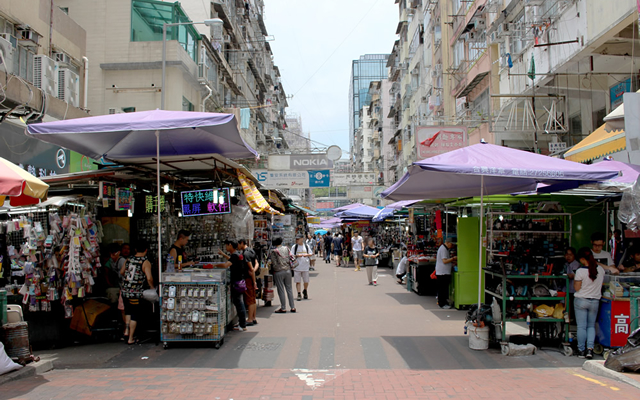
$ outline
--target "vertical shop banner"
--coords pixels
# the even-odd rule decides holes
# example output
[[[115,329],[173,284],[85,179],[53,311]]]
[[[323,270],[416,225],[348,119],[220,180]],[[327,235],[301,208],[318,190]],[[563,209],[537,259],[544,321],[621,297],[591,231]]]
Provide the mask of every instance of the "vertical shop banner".
[[[115,200],[116,196],[117,184],[109,182],[101,181],[99,183],[99,199],[106,200]]]
[[[130,188],[116,188],[116,200],[115,209],[119,211],[132,210],[132,192]]]
[[[229,188],[223,188],[221,189],[211,189],[181,192],[182,211],[183,217],[220,214],[226,214],[231,213],[231,208],[229,192]]]
[[[145,213],[152,214],[157,213],[158,205],[157,196],[151,195],[145,195]],[[160,212],[164,212],[166,208],[165,203],[165,197],[163,194],[160,198]]]
[[[631,79],[627,79],[610,87],[610,106],[611,112],[620,105],[623,104],[623,96],[625,92],[631,92]]]
[[[463,126],[450,126],[422,127],[416,127],[416,138],[417,154],[419,160],[435,156],[441,154],[464,147],[466,144],[467,129]]]
[[[630,331],[630,303],[623,301],[611,301],[611,341],[610,345],[613,347],[621,347],[626,344]]]
[[[309,178],[309,188],[324,187],[330,187],[330,170],[310,170],[306,172],[308,172]]]
[[[414,215],[414,210],[413,208],[409,208],[408,211],[408,222],[409,224],[413,224],[415,222]]]

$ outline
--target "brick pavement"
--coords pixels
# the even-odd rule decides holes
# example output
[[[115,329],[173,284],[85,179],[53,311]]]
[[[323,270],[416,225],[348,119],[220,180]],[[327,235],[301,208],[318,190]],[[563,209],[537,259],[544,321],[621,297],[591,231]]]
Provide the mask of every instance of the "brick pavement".
[[[123,369],[57,370],[38,376],[3,385],[0,391],[0,399],[92,399],[128,400],[143,399],[161,400],[165,399],[268,400],[276,399],[291,400],[333,399],[337,400],[366,399],[394,400],[399,399],[445,399],[449,398],[514,400],[527,399],[639,399],[640,390],[608,379],[597,377],[577,368],[539,369],[424,371],[404,370],[298,370],[262,369],[201,369],[179,368],[175,369]]]

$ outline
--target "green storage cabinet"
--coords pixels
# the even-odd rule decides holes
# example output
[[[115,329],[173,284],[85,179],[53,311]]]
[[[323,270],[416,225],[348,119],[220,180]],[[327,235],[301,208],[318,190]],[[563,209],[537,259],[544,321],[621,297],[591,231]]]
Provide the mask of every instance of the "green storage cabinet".
[[[477,303],[478,299],[479,259],[479,217],[469,217],[467,218],[458,218],[457,225],[457,272],[454,272],[452,277],[454,296],[454,307],[459,308]],[[484,301],[484,275],[481,293],[483,303]],[[486,257],[483,257],[482,267],[486,266]]]

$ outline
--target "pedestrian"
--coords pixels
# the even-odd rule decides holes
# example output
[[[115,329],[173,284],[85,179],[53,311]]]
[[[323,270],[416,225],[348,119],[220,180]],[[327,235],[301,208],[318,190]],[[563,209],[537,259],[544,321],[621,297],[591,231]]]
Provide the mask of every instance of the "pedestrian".
[[[324,253],[325,263],[330,263],[331,261],[332,241],[333,240],[329,231],[325,235],[323,240],[324,244]]]
[[[396,270],[396,276],[398,279],[398,283],[400,284],[404,284],[403,279],[407,274],[407,269],[408,259],[406,253],[407,252],[403,252],[402,257],[400,261]]]
[[[342,236],[338,233],[336,233],[331,245],[333,256],[334,254],[334,259],[336,263],[336,267],[340,267],[341,265],[341,258],[343,247],[343,240]]]
[[[127,344],[131,345],[139,343],[135,336],[138,321],[140,321],[142,316],[142,310],[140,302],[145,286],[145,281],[151,289],[155,290],[151,268],[151,264],[147,257],[148,247],[148,243],[144,240],[140,240],[135,245],[135,255],[129,258],[125,264],[121,267],[120,274],[122,277],[122,287],[121,291],[125,309],[125,313],[127,322],[128,336]]]
[[[355,231],[352,240],[353,255],[355,266],[355,271],[360,271],[360,264],[363,260],[363,240],[362,236],[360,236],[358,231]]]
[[[243,295],[245,303],[247,307],[247,326],[252,326],[258,323],[256,319],[257,304],[256,299],[257,283],[256,274],[259,269],[259,263],[258,263],[255,251],[250,247],[247,239],[240,239],[238,242],[239,250],[242,251],[243,257],[247,267],[247,271],[250,279],[246,281],[247,290]]]
[[[230,289],[231,299],[237,311],[240,326],[236,329],[242,332],[247,331],[247,320],[246,309],[243,296],[248,287],[247,283],[249,276],[242,252],[239,250],[237,242],[232,240],[225,240],[225,248],[229,258],[226,262],[214,264],[215,267],[222,268],[229,268],[230,272]]]
[[[452,308],[449,304],[449,295],[451,279],[452,263],[457,260],[457,257],[450,257],[450,250],[453,246],[452,239],[448,237],[443,244],[438,248],[435,271],[436,273],[437,286],[438,304],[440,308],[447,309]]]
[[[279,309],[274,312],[278,313],[286,313],[286,300],[288,299],[291,312],[296,312],[292,287],[291,266],[290,251],[288,247],[282,244],[282,238],[278,237],[273,240],[273,247],[270,251],[268,256],[271,266],[271,270],[277,289],[281,305]]]
[[[315,268],[315,263],[316,259],[315,254],[316,244],[316,240],[314,236],[309,233],[307,236],[306,244],[309,251],[310,256],[309,257],[310,265],[309,270],[314,272]]]
[[[592,359],[595,338],[596,334],[595,327],[605,272],[604,268],[597,263],[591,250],[587,247],[579,249],[577,257],[582,267],[576,271],[574,281],[575,291],[575,300],[574,305],[577,325],[578,343],[578,357],[583,358]]]
[[[367,245],[363,250],[363,254],[369,285],[377,286],[377,276],[378,278],[377,269],[378,259],[380,254],[374,242],[374,238],[369,238]]]
[[[296,244],[291,248],[291,255],[295,258],[294,265],[294,279],[297,291],[297,299],[298,301],[302,300],[302,294],[304,299],[308,299],[309,274],[311,249],[306,244],[303,236],[296,237]],[[301,294],[301,282],[303,285],[303,290]]]

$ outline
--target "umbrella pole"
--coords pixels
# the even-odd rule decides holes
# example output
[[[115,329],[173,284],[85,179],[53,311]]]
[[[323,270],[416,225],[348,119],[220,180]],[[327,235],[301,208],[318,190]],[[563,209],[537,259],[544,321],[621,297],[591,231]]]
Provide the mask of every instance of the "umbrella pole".
[[[480,212],[479,235],[479,270],[478,275],[479,279],[478,286],[478,313],[481,307],[482,291],[482,281],[483,271],[482,267],[483,263],[483,233],[484,203],[484,175],[481,175],[481,185],[480,208]]]
[[[160,153],[159,148],[160,144],[159,137],[159,132],[160,131],[156,130],[155,135],[156,135],[157,159],[157,172],[157,213],[157,218],[158,240],[158,255],[159,277],[159,281],[162,282],[162,234],[161,211],[160,198],[161,194],[160,183]]]

